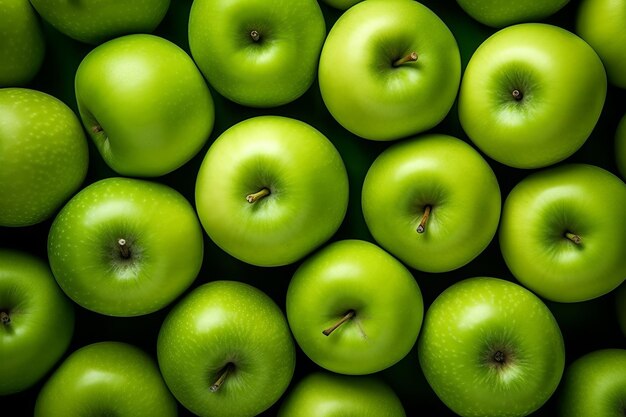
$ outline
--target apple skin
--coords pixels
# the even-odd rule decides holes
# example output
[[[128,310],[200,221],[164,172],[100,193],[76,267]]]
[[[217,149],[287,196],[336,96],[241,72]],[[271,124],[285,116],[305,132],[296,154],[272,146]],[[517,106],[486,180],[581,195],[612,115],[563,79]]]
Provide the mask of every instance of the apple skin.
[[[626,185],[618,177],[599,167],[581,164],[569,164],[537,172],[525,178],[512,189],[505,202],[500,227],[500,246],[505,262],[512,273],[522,284],[543,297],[557,302],[576,302],[588,300],[606,294],[620,285],[626,277],[626,258],[623,251],[626,246]],[[568,232],[577,235],[582,241],[577,244],[564,235]]]
[[[31,0],[32,4],[40,15],[58,31],[76,40],[92,44],[98,44],[110,39],[126,34],[152,32],[163,19],[170,5],[170,0],[83,0],[77,1],[55,0]]]
[[[223,133],[210,147],[198,172],[195,195],[198,215],[209,237],[222,249],[242,261],[258,266],[274,266],[290,264],[302,258],[331,237],[339,227],[346,213],[348,201],[348,180],[347,173],[339,152],[325,136],[309,125],[294,119],[275,116],[261,116],[240,122]],[[246,202],[246,196],[265,188],[271,191],[269,195],[253,203]]]
[[[339,18],[328,35],[321,54],[319,66],[319,80],[322,97],[326,106],[332,115],[344,128],[361,137],[372,140],[393,140],[421,132],[433,127],[443,120],[454,103],[459,86],[461,70],[459,50],[454,37],[443,21],[427,7],[418,2],[407,0],[369,0],[354,5]],[[417,60],[394,67],[394,61],[413,53],[417,53]]]
[[[459,119],[463,129],[477,147],[491,158],[509,166],[519,168],[538,168],[553,164],[570,156],[582,146],[596,125],[605,101],[607,86],[605,70],[599,57],[588,44],[572,33],[556,26],[536,23],[527,23],[508,27],[497,32],[481,44],[472,55],[465,71],[459,94]],[[516,90],[521,93],[518,100],[513,95]]]
[[[305,377],[293,388],[282,404],[277,417],[405,417],[406,415],[400,400],[390,387],[374,377],[358,377],[316,372]]]
[[[356,4],[364,0],[323,0],[323,2],[332,7],[341,10],[346,10]]]
[[[286,300],[286,311],[291,330],[299,346],[310,359],[323,368],[342,374],[359,375],[374,373],[390,367],[406,356],[417,340],[423,317],[423,301],[419,287],[412,275],[400,262],[374,244],[359,240],[342,240],[326,246],[306,260],[295,273],[289,285]],[[356,314],[327,336],[321,332],[334,325],[351,310]]]
[[[289,386],[295,367],[295,348],[286,319],[278,306],[266,294],[247,284],[231,281],[214,281],[196,288],[174,307],[165,319],[158,336],[157,351],[159,366],[169,388],[179,402],[196,415],[203,417],[250,417],[258,415],[277,401]],[[213,392],[210,387],[229,364],[233,367],[218,390]]]
[[[0,90],[0,172],[0,226],[20,227],[39,223],[53,216],[62,204],[76,192],[83,182],[87,173],[89,158],[88,145],[80,122],[72,110],[59,100],[45,93],[33,90],[20,88],[6,88]]]
[[[302,95],[312,84],[315,78],[319,56],[326,34],[324,16],[316,0],[208,0],[194,0],[189,19],[189,44],[193,58],[209,82],[221,95],[239,104],[255,107],[273,107],[289,103]],[[251,35],[254,30],[261,38],[255,41]]]
[[[497,179],[490,166],[475,149],[463,141],[447,135],[433,134],[412,138],[393,145],[382,152],[369,169],[363,185],[362,196],[362,208],[366,223],[375,240],[384,248],[411,267],[422,271],[433,272],[449,271],[467,264],[486,248],[496,233],[500,216],[501,196]],[[420,234],[417,230],[427,206],[432,207],[424,232]]]
[[[619,123],[616,131],[615,140],[615,153],[616,163],[622,178],[626,179],[626,113],[621,119]]]
[[[624,416],[626,392],[626,349],[602,349],[587,354],[579,358],[570,365],[565,373],[560,391],[560,417],[619,417]]]
[[[167,388],[153,359],[140,349],[129,344],[117,342],[99,342],[81,348],[71,354],[59,367],[42,388],[38,396],[35,406],[34,417],[78,417],[88,415],[127,417],[177,417],[177,404]]]
[[[75,88],[79,111],[84,125],[106,163],[120,175],[150,177],[163,175],[180,167],[197,153],[208,139],[214,124],[214,106],[210,92],[201,74],[190,57],[179,47],[167,40],[151,35],[136,34],[124,36],[107,42],[95,48],[83,60],[76,71]]]
[[[495,278],[480,277],[467,279],[452,285],[441,293],[430,306],[427,312],[418,345],[419,360],[426,379],[437,395],[451,410],[463,417],[519,417],[526,416],[542,406],[556,390],[564,369],[564,343],[558,324],[550,311],[542,301],[528,290],[514,283]],[[499,351],[504,354],[504,362],[496,362],[495,357]]]
[[[180,193],[165,185],[137,179],[121,178],[107,178],[92,184],[82,190],[63,207],[51,226],[48,239],[48,255],[52,270],[58,283],[66,294],[82,307],[103,314],[114,316],[134,316],[146,314],[159,310],[171,302],[192,284],[200,270],[203,258],[203,233],[193,207]],[[118,239],[125,239],[128,256],[124,256]]]
[[[0,248],[0,312],[8,316],[9,323],[0,322],[0,377],[0,395],[5,395],[25,390],[41,379],[63,355],[69,345],[74,329],[74,312],[72,304],[58,287],[47,264],[38,258],[26,253]]]
[[[535,21],[543,19],[552,15],[569,3],[569,0],[519,0],[513,1],[491,0],[456,0],[460,7],[474,19],[486,25],[499,28],[517,23]]]

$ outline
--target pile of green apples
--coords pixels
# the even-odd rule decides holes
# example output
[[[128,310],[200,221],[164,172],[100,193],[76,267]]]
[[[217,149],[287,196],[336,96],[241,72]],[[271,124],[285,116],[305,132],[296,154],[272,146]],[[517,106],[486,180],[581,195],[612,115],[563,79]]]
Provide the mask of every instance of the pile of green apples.
[[[626,67],[626,0],[321,0],[0,0],[0,416],[229,417],[399,417],[414,416],[511,417],[626,417]]]

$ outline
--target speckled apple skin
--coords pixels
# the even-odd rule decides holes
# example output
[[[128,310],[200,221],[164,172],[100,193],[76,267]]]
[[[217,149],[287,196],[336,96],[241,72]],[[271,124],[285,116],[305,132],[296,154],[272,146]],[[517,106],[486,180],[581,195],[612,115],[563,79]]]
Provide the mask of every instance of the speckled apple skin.
[[[557,12],[567,4],[570,0],[518,0],[514,1],[492,0],[457,0],[457,3],[474,19],[486,25],[494,27],[502,27],[523,22],[539,21]]]

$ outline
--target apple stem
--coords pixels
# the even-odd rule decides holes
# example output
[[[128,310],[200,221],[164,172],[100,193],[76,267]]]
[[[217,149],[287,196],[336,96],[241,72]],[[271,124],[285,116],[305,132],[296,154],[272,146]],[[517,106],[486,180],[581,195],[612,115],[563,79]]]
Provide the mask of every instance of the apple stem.
[[[253,203],[270,194],[270,190],[266,188],[264,188],[259,191],[255,193],[250,194],[246,196],[246,201],[247,199],[248,203]]]
[[[253,30],[250,32],[250,36],[254,42],[258,42],[260,39],[260,34],[257,30]]]
[[[103,130],[102,126],[101,126],[98,124],[96,124],[96,125],[92,127],[92,132],[95,134],[102,132]]]
[[[0,313],[0,321],[1,321],[3,325],[8,325],[11,321],[9,314],[3,311],[1,312]]]
[[[409,54],[401,58],[400,58],[393,62],[393,66],[396,67],[400,66],[408,62],[413,62],[417,61],[418,57],[417,53],[413,51]]]
[[[217,392],[223,384],[231,370],[233,364],[229,363],[218,373],[218,377],[216,381],[211,385],[210,390],[212,392]]]
[[[417,232],[421,234],[422,233],[424,233],[426,226],[427,221],[430,215],[431,210],[431,206],[427,204],[424,209],[424,213],[420,222],[417,228]]]
[[[523,99],[523,94],[520,90],[516,89],[514,89],[511,94],[512,94],[513,98],[517,101],[519,101]]]
[[[326,329],[321,332],[326,336],[328,336],[343,324],[355,316],[355,312],[353,310],[349,310],[339,321],[332,326]]]
[[[565,235],[565,237],[577,245],[578,245],[582,243],[582,240],[580,236],[576,234],[570,232],[566,232]]]
[[[122,258],[127,259],[130,257],[130,251],[128,247],[126,239],[120,238],[117,243],[118,243],[118,247]]]

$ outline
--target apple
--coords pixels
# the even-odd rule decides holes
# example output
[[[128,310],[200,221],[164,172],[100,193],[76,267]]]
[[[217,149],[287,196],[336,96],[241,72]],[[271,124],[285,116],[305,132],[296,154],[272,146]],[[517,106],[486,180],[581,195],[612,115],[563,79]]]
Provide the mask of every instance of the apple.
[[[307,376],[299,381],[289,394],[282,404],[277,417],[320,417],[353,416],[400,417],[406,416],[403,406],[398,397],[390,387],[381,381],[373,377],[363,377],[345,376],[327,373],[316,372]]]
[[[569,0],[519,0],[513,1],[491,0],[457,0],[458,5],[474,19],[486,25],[499,28],[517,23],[541,20],[552,15],[569,3]]]
[[[163,19],[170,5],[170,0],[108,0],[104,2],[100,0],[81,0],[77,1],[57,0],[31,0],[32,4],[40,15],[58,31],[76,40],[92,44],[98,44],[110,39],[123,35],[134,33],[152,32]]]
[[[286,299],[286,311],[291,330],[299,346],[310,359],[321,367],[337,373],[356,375],[370,374],[390,367],[406,356],[417,340],[423,317],[423,303],[420,289],[412,275],[399,261],[374,244],[359,240],[345,240],[335,242],[323,248],[309,258],[297,269],[288,287]]]
[[[83,59],[76,73],[75,86],[78,108],[84,125],[106,163],[120,175],[150,177],[164,175],[182,166],[200,150],[210,135],[214,122],[214,106],[210,92],[201,74],[190,57],[179,47],[167,40],[151,35],[136,34],[124,36],[107,42],[95,48]]]
[[[68,417],[88,415],[126,417],[177,417],[177,407],[176,402],[168,390],[153,359],[139,348],[125,343],[108,341],[96,343],[83,347],[71,354],[53,374],[40,391],[35,404],[34,417]]]
[[[615,153],[616,163],[622,178],[626,179],[626,114],[624,114],[619,123],[616,131],[615,138]]]
[[[315,78],[319,55],[326,33],[324,17],[316,0],[198,0],[194,0],[189,17],[189,44],[193,58],[209,82],[221,95],[239,104],[256,107],[273,107],[289,103],[302,95],[311,85]]]
[[[45,51],[45,41],[37,15],[28,0],[0,0],[0,28],[2,28],[2,36],[0,40],[0,79],[0,87],[13,87],[29,83],[38,72],[43,62]]]
[[[392,140],[418,133],[433,127],[443,120],[454,103],[459,86],[461,70],[459,49],[453,35],[443,21],[432,11],[420,3],[409,0],[368,0],[352,6],[340,17],[330,31],[323,47],[319,65],[319,82],[323,101],[334,118],[347,130],[363,138],[374,140]]]
[[[588,353],[574,361],[568,368],[564,376],[560,396],[560,417],[595,417],[599,416],[612,417],[619,417],[624,415],[626,408],[626,349],[603,349]]]
[[[454,137],[438,134],[432,134],[412,138],[390,146],[379,155],[369,169],[365,178],[362,191],[362,208],[366,223],[374,239],[385,249],[413,268],[430,272],[441,272],[453,270],[467,264],[484,250],[492,240],[496,232],[500,215],[501,199],[497,178],[489,165],[476,150],[466,143]]]
[[[560,381],[564,367],[564,342],[558,325],[552,313],[538,297],[519,285],[496,278],[479,277],[464,280],[449,287],[438,296],[427,311],[418,345],[419,362],[427,381],[441,400],[453,411],[463,417],[523,417],[538,409],[551,397]]]
[[[82,190],[65,205],[53,222],[48,236],[48,256],[54,276],[65,293],[82,307],[103,314],[114,316],[137,316],[157,311],[171,302],[190,286],[199,272],[203,258],[203,233],[193,207],[180,193],[165,185],[137,179],[121,178],[107,178],[92,184]]]
[[[74,194],[84,181],[89,163],[88,146],[81,124],[74,112],[61,101],[45,93],[33,90],[20,88],[0,88],[0,197],[0,226],[27,226],[39,223],[53,216],[62,204]]]
[[[335,9],[345,10],[362,1],[364,0],[323,0],[323,2],[332,7],[337,8]]]
[[[280,308],[263,292],[249,285],[233,281],[214,281],[196,288],[173,308],[164,321],[158,336],[157,353],[160,369],[169,388],[179,402],[196,415],[203,417],[250,417],[258,415],[277,401],[289,386],[295,367],[295,349],[287,322]]]
[[[25,390],[44,377],[61,357],[68,347],[74,331],[74,311],[72,305],[57,285],[47,264],[33,255],[0,247],[0,359],[0,396]]]
[[[626,277],[626,258],[623,253],[626,246],[626,185],[616,176],[602,168],[583,164],[569,164],[537,172],[525,178],[512,189],[504,204],[500,229],[500,247],[505,261],[512,274],[524,285],[546,299],[561,302],[577,302],[599,297],[618,287]]]
[[[195,195],[198,215],[209,237],[221,248],[236,258],[253,265],[274,266],[290,264],[302,258],[331,237],[341,224],[347,210],[348,196],[348,180],[347,173],[339,152],[325,136],[306,123],[290,118],[274,116],[261,116],[242,121],[225,131],[210,147],[198,172]]]
[[[586,42],[567,30],[552,25],[536,23],[527,23],[508,27],[497,32],[481,44],[471,57],[464,74],[460,89],[458,109],[460,122],[465,132],[478,148],[490,157],[501,163],[518,168],[536,168],[548,166],[569,157],[582,146],[596,125],[604,104],[607,88],[606,75],[600,58]]]
[[[626,0],[582,0],[578,8],[576,23],[576,33],[591,45],[603,61],[609,82],[620,88],[626,88],[626,46],[626,34],[624,30],[626,23]]]

